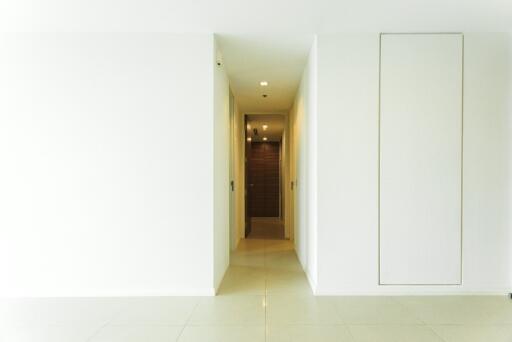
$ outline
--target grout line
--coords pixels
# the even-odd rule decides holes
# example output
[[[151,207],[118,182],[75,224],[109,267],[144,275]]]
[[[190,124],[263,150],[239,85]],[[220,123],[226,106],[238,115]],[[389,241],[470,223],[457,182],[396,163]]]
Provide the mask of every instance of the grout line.
[[[100,332],[106,327],[111,324],[114,319],[123,311],[122,307],[117,310],[115,310],[115,312],[111,317],[111,318],[107,320],[107,322],[100,326],[91,336],[87,338],[85,342],[89,342],[93,340],[93,338],[94,338],[99,335]]]
[[[414,316],[414,318],[420,322],[421,322],[421,325],[418,325],[424,327],[432,331],[432,333],[440,339],[440,341],[446,342],[446,340],[441,337],[431,326],[431,325],[424,320],[420,318],[417,314],[404,303],[399,301],[398,298],[393,297],[389,297],[393,301],[406,310],[407,313],[409,313]]]
[[[352,341],[356,341],[355,335],[352,332],[350,328],[350,325],[344,324],[343,326],[345,327],[348,332],[349,336],[350,336]]]
[[[430,324],[426,324],[425,326],[436,336],[441,340],[439,341],[448,342],[434,330]]]
[[[399,300],[398,297],[393,296],[389,296],[386,298],[389,298],[394,302],[404,309],[407,313],[411,314],[417,321],[421,322],[421,324],[419,325],[426,326],[427,326],[427,323],[422,319],[411,309],[404,303]]]
[[[199,298],[193,308],[190,314],[182,327],[182,328],[175,341],[178,342],[182,335],[186,327],[189,326],[190,321],[192,317],[200,303],[202,299],[200,298]]]
[[[91,336],[87,338],[85,342],[89,342],[93,340],[96,336],[98,336],[101,331],[110,324],[111,320],[109,320],[109,321],[100,326]]]

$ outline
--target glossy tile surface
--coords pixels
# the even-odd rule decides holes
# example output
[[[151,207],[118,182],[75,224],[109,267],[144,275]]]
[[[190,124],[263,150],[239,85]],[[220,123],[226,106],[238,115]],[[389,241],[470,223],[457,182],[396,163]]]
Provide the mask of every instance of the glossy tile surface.
[[[186,341],[229,342],[233,341],[256,342],[503,342],[512,342],[512,301],[504,296],[490,296],[356,297],[313,297],[306,277],[296,256],[291,242],[283,240],[265,240],[251,239],[241,241],[237,250],[231,256],[231,265],[227,271],[216,297],[84,298],[62,299],[17,299],[0,301],[0,342],[155,342]]]

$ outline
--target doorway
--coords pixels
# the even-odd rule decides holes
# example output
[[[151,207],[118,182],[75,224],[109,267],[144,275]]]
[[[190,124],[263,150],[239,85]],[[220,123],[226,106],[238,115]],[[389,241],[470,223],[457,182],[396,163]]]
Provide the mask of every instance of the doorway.
[[[283,158],[283,139],[285,128],[285,119],[283,115],[272,114],[258,115],[245,115],[246,128],[245,133],[245,171],[246,184],[245,201],[246,214],[245,239],[285,239],[283,181],[284,167]]]

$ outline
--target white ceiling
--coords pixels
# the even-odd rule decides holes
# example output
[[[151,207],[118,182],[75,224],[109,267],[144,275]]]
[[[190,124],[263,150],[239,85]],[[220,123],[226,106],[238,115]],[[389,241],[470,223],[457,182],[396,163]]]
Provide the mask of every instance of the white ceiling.
[[[0,31],[72,31],[187,32],[253,33],[315,33],[357,31],[368,32],[393,31],[510,31],[512,27],[512,2],[508,0],[322,0],[127,0],[21,0],[11,1],[0,1]]]
[[[467,32],[512,31],[512,0],[278,0],[65,0],[0,0],[0,31],[89,32],[136,32],[217,33],[224,56],[225,67],[229,74],[232,88],[243,111],[248,112],[277,112],[289,109],[301,75],[314,34],[341,32]],[[263,91],[259,86],[259,80],[267,80],[270,86],[265,91],[270,96],[265,99],[261,97]]]
[[[286,112],[292,105],[308,56],[313,40],[313,35],[218,35],[217,39],[221,49],[223,62],[229,77],[231,87],[241,111],[246,112]],[[260,81],[268,81],[268,86],[264,87],[260,86]],[[262,97],[264,93],[268,97]]]
[[[268,141],[281,141],[284,130],[284,115],[248,115],[247,118],[248,127],[247,128],[247,136],[251,137],[253,142],[258,142],[263,141],[262,138],[267,137]],[[265,125],[264,124],[268,126],[267,130],[263,130],[262,126]],[[255,135],[253,130],[256,128],[258,131],[258,135]]]

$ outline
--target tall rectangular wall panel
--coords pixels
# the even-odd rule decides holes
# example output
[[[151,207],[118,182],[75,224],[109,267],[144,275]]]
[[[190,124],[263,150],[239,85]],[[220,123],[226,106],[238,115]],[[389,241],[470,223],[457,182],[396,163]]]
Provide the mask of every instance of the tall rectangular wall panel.
[[[380,285],[456,285],[462,282],[461,266],[462,262],[461,248],[462,230],[461,214],[462,202],[463,70],[463,36],[459,34],[382,34],[381,39],[380,62],[380,140],[379,245],[379,261]]]

